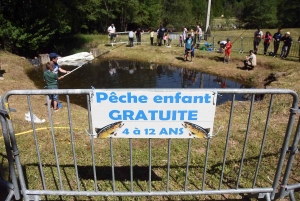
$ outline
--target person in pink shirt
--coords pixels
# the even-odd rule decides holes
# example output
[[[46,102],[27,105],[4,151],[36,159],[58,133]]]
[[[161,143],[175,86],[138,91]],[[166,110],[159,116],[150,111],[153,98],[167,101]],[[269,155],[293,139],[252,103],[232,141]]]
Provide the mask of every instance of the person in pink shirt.
[[[266,55],[268,49],[270,44],[271,39],[272,41],[272,36],[270,32],[268,30],[265,35],[264,34],[262,38],[264,39],[264,55]]]

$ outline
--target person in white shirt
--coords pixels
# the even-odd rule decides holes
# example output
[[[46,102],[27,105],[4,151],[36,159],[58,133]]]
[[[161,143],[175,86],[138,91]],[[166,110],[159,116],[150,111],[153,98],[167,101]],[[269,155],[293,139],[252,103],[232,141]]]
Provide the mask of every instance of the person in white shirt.
[[[249,56],[246,56],[246,59],[244,61],[244,68],[247,68],[247,70],[249,66],[252,70],[257,64],[256,57],[256,55],[255,55],[253,50],[250,50],[249,52]]]
[[[225,47],[225,46],[227,43],[227,41],[218,41],[218,43],[220,46],[219,50],[216,52],[221,53],[223,53],[223,51]]]
[[[200,43],[201,42],[202,34],[202,30],[200,26],[198,24],[197,26],[196,33],[198,37],[198,42]]]
[[[110,38],[110,43],[112,43],[114,37],[115,38],[118,36],[114,33],[116,32],[116,28],[115,28],[114,24],[111,24],[111,26],[109,26],[107,30],[109,34]]]
[[[134,35],[136,34],[132,31],[134,30],[131,30],[128,35],[129,39],[129,46],[132,47],[133,47]]]

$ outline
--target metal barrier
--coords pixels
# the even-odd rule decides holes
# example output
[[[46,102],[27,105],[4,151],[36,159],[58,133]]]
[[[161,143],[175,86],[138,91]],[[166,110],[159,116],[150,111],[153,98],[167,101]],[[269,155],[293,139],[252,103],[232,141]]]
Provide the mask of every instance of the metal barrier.
[[[224,96],[232,96],[231,100],[219,106],[216,113],[214,127],[221,129],[219,133],[206,139],[112,139],[97,139],[93,137],[91,117],[90,92],[93,96],[93,90],[83,89],[72,90],[61,89],[59,90],[16,90],[10,91],[3,97],[4,107],[1,111],[0,119],[9,163],[11,179],[14,187],[14,197],[18,200],[22,194],[24,200],[52,199],[56,197],[63,199],[70,196],[82,199],[93,196],[159,196],[163,197],[184,196],[190,197],[205,195],[215,196],[220,195],[233,196],[246,195],[271,200],[288,196],[295,201],[294,190],[299,188],[299,184],[287,185],[299,141],[299,122],[292,142],[292,132],[294,123],[298,110],[298,96],[294,91],[277,89],[214,89],[220,99]],[[33,115],[41,105],[33,107],[31,100],[35,98],[42,100],[46,94],[56,94],[65,95],[65,106],[57,113],[51,111],[50,105],[47,104],[49,127],[46,131],[33,121]],[[15,128],[19,122],[13,122],[13,113],[9,109],[9,98],[17,96],[19,101],[26,96],[27,106],[15,109],[23,111],[28,109],[32,120],[30,127],[23,123],[22,129],[32,129],[27,135],[15,134]],[[236,96],[242,96],[249,99],[244,101],[235,101]],[[278,121],[279,115],[287,117],[286,122]],[[180,89],[180,91],[201,91],[201,89]],[[77,110],[78,107],[86,107],[84,112]],[[173,90],[171,89],[152,89],[156,91]],[[283,110],[282,106],[290,107],[289,111]],[[282,130],[277,124],[286,125]],[[57,114],[62,119],[57,123]],[[126,89],[131,92],[139,89]],[[20,190],[16,180],[18,176]],[[226,114],[226,119],[219,113]],[[285,157],[290,150],[289,158]],[[123,90],[115,88],[116,92]],[[45,96],[48,104],[49,97]]]

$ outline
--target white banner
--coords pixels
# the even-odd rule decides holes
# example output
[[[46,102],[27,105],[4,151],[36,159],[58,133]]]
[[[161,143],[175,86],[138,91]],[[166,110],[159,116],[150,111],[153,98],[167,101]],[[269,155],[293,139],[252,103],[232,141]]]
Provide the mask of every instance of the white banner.
[[[137,90],[119,89],[113,90],[95,90],[90,94],[91,98],[91,106],[92,120],[94,136],[101,138],[107,138],[111,137],[116,138],[206,138],[212,136],[217,97],[216,92],[209,90],[182,90],[176,89],[164,90],[141,89]]]

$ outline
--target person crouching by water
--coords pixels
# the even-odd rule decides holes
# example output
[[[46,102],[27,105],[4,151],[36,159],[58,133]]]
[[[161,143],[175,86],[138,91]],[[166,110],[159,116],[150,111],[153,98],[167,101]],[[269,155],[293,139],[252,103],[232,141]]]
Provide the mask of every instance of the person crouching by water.
[[[45,81],[47,85],[47,89],[58,89],[58,80],[62,79],[64,77],[62,76],[58,77],[58,74],[57,74],[53,72],[54,68],[54,64],[51,60],[50,62],[47,62],[46,66],[46,70],[43,75]],[[53,106],[54,111],[58,111],[59,110],[58,105],[58,96],[57,94],[53,94],[48,96],[51,101],[50,103],[52,107]]]
[[[256,61],[256,55],[255,55],[253,50],[250,50],[249,52],[249,56],[246,56],[246,59],[244,61],[244,68],[247,69],[248,69],[249,66],[252,70],[257,64]]]
[[[220,46],[219,50],[216,52],[220,53],[223,53],[223,51],[226,45],[227,41],[223,40],[225,41],[218,41],[218,43]]]

